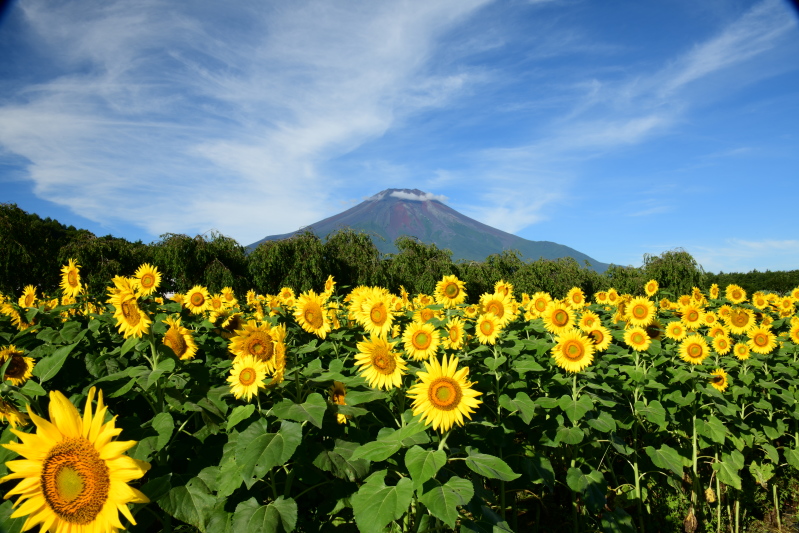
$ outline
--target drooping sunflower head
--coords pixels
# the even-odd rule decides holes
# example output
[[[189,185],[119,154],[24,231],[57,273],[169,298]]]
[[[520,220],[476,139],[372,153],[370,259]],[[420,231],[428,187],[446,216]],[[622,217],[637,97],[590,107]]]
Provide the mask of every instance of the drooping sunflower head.
[[[197,285],[191,288],[185,295],[184,304],[189,311],[194,314],[201,314],[211,308],[210,295],[206,287]]]
[[[725,297],[733,303],[738,304],[743,303],[747,298],[746,291],[741,287],[735,284],[728,284],[725,290]]]
[[[6,422],[13,428],[20,426],[26,426],[29,422],[30,419],[28,415],[19,411],[14,405],[3,400],[0,400],[0,422]]]
[[[267,374],[267,368],[266,363],[256,358],[249,355],[238,356],[234,359],[230,374],[227,380],[230,384],[231,392],[237,400],[245,396],[247,401],[251,400],[253,396],[257,395],[260,388],[265,388],[264,380]]]
[[[457,370],[459,359],[453,356],[448,360],[445,355],[440,364],[436,357],[424,363],[426,370],[417,373],[418,383],[409,389],[408,396],[414,399],[412,406],[414,416],[421,415],[421,419],[427,424],[431,424],[434,430],[446,432],[455,424],[464,425],[464,417],[471,419],[471,414],[483,402],[476,397],[482,394],[472,388],[473,383],[466,381],[470,368],[466,367]]]
[[[27,285],[23,290],[23,292],[18,301],[19,306],[23,308],[30,308],[34,307],[37,299],[36,292],[36,287],[32,285]]]
[[[464,302],[467,295],[465,289],[465,284],[454,275],[445,275],[442,280],[437,283],[435,289],[434,293],[437,303],[442,304],[445,308],[450,309],[454,308]]]
[[[639,326],[635,326],[626,330],[624,334],[624,340],[626,344],[636,351],[646,351],[651,346],[651,339],[644,328]]]
[[[690,335],[682,340],[679,349],[679,354],[683,360],[691,364],[701,364],[709,355],[709,347],[703,336],[697,335]]]
[[[644,328],[647,334],[651,340],[660,340],[663,336],[665,331],[664,327],[659,320],[655,319],[648,325]]]
[[[181,319],[178,317],[167,317],[164,321],[169,327],[162,340],[163,344],[169,347],[178,358],[182,360],[186,360],[194,358],[198,348],[193,338],[191,331],[181,325]]]
[[[325,283],[324,289],[324,293],[329,296],[332,295],[335,289],[336,283],[333,276],[329,275]]]
[[[19,349],[14,345],[9,345],[0,349],[0,368],[10,359],[10,363],[6,369],[2,380],[10,380],[13,385],[20,386],[26,382],[32,375],[32,371],[35,365],[33,357],[26,357],[23,351]]]
[[[645,284],[644,289],[645,293],[648,297],[652,297],[657,293],[659,289],[659,285],[657,281],[652,279]]]
[[[358,352],[355,356],[356,360],[355,364],[360,366],[359,374],[369,382],[369,387],[387,389],[395,387],[401,387],[402,379],[406,369],[406,363],[399,353],[394,352],[395,343],[391,343],[383,338],[371,335],[369,339],[365,339],[357,344]]]
[[[148,503],[148,498],[136,489],[127,485],[129,481],[141,478],[150,467],[149,463],[130,458],[122,454],[135,445],[136,441],[115,441],[111,439],[122,431],[115,427],[115,417],[104,423],[107,409],[99,392],[96,410],[91,409],[96,389],[90,388],[83,417],[64,395],[57,391],[50,392],[49,421],[31,413],[31,419],[37,427],[35,435],[12,430],[22,442],[5,444],[7,448],[26,458],[5,463],[12,473],[2,478],[0,482],[15,479],[21,480],[6,496],[20,495],[12,519],[29,515],[21,529],[26,530],[42,523],[42,529],[80,533],[115,531],[122,528],[118,513],[122,513],[132,524],[136,523],[128,508],[128,503]]]
[[[157,268],[150,264],[146,263],[140,266],[136,271],[134,276],[137,281],[139,292],[142,296],[147,296],[154,293],[157,289],[161,282],[161,275]]]
[[[593,342],[578,330],[573,329],[560,334],[555,338],[556,344],[552,349],[552,356],[555,360],[556,364],[568,372],[578,372],[584,369],[593,362],[594,346]]]
[[[440,334],[431,323],[425,323],[411,322],[404,331],[402,339],[404,344],[405,352],[416,361],[426,360],[432,356],[437,352],[440,341]]]
[[[720,392],[724,392],[729,385],[730,380],[728,375],[722,368],[718,368],[710,373],[710,384],[716,389]]]
[[[81,292],[81,281],[79,271],[80,267],[75,260],[70,258],[67,265],[63,266],[61,269],[62,276],[60,286],[64,295],[75,297]]]
[[[308,332],[316,335],[323,340],[331,330],[330,322],[325,307],[325,299],[323,295],[317,295],[312,289],[302,293],[295,303],[294,314],[295,318],[301,327]]]
[[[149,328],[152,322],[145,312],[138,307],[138,301],[134,292],[120,291],[108,300],[115,307],[114,317],[117,321],[117,326],[121,334],[126,338],[134,337],[139,338],[149,331]]]

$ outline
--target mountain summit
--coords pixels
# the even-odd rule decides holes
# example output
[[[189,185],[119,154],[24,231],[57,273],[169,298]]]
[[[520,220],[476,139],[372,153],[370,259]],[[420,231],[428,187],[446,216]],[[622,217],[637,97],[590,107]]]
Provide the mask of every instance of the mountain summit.
[[[518,250],[525,259],[555,259],[563,257],[572,257],[580,263],[587,259],[593,269],[602,272],[609,266],[569,247],[549,241],[530,241],[489,226],[468,217],[450,208],[442,202],[446,198],[414,189],[386,189],[343,212],[312,224],[292,233],[269,236],[246,247],[251,251],[263,242],[288,238],[302,231],[310,231],[323,238],[341,228],[347,227],[370,233],[377,248],[383,253],[397,253],[394,240],[403,235],[413,236],[425,243],[434,243],[437,247],[450,249],[454,261],[459,259],[482,261],[488,256],[510,249]]]

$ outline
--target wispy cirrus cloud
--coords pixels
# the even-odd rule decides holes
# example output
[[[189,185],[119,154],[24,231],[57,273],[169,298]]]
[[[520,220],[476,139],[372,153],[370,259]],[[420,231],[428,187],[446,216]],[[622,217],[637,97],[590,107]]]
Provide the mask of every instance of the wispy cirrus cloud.
[[[715,272],[723,271],[728,272],[739,272],[757,269],[761,271],[770,270],[796,270],[797,262],[799,255],[799,240],[787,239],[780,240],[766,239],[760,241],[731,238],[723,240],[715,245],[694,245],[686,248],[706,271]]]
[[[482,7],[484,1],[331,4],[312,1],[287,4],[240,3],[235,11],[208,1],[184,5],[152,0],[139,3],[89,1],[56,5],[41,1],[16,4],[54,67],[49,74],[0,98],[0,143],[7,151],[25,157],[36,195],[61,204],[90,219],[134,221],[156,235],[168,231],[201,232],[213,227],[246,243],[268,234],[289,231],[336,210],[329,207],[331,181],[318,170],[321,164],[382,135],[402,114],[443,105],[469,82],[468,73],[439,74],[425,69],[440,36]]]

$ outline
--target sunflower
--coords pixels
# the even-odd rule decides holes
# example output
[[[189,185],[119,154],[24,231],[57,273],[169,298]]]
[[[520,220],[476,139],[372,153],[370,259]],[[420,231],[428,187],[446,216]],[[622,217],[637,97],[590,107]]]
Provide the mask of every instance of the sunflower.
[[[288,307],[294,306],[296,298],[295,295],[294,290],[289,287],[282,287],[277,297]]]
[[[749,338],[747,344],[751,351],[760,354],[768,354],[777,346],[776,337],[770,327],[764,326],[758,326],[751,329],[748,333]]]
[[[644,327],[650,324],[655,319],[656,313],[656,308],[652,301],[644,297],[634,297],[626,306],[626,319],[631,325]]]
[[[601,325],[601,320],[599,316],[594,312],[589,310],[585,310],[581,315],[578,321],[578,326],[582,331],[586,332],[591,330]]]
[[[719,323],[719,317],[714,311],[709,311],[704,313],[702,320],[704,325],[708,327],[713,327]]]
[[[246,400],[250,401],[254,395],[258,395],[258,388],[265,388],[264,380],[268,371],[266,363],[250,355],[238,356],[234,359],[230,374],[227,380],[230,384],[231,392],[237,400],[246,395]]]
[[[789,332],[789,337],[793,343],[799,345],[799,323],[795,323],[797,324],[792,324],[790,329]]]
[[[683,360],[692,364],[701,364],[705,358],[709,356],[709,348],[704,338],[699,335],[690,335],[681,341],[679,349],[679,353]]]
[[[0,368],[11,358],[11,361],[5,371],[3,380],[10,380],[14,386],[19,386],[25,383],[32,375],[32,371],[35,365],[34,359],[30,357],[24,357],[24,351],[17,349],[13,344],[0,349]]]
[[[18,426],[26,426],[30,420],[27,414],[21,412],[13,405],[2,400],[0,400],[0,421],[7,421],[12,428],[16,428]]]
[[[530,302],[528,305],[528,309],[534,318],[539,318],[544,312],[552,301],[552,298],[548,292],[535,292],[530,298]]]
[[[466,297],[465,284],[454,275],[445,275],[442,280],[437,283],[434,292],[437,303],[442,304],[446,309],[451,309],[464,302]]]
[[[513,294],[514,286],[510,283],[502,279],[501,279],[495,283],[494,288],[494,292],[497,293],[503,294],[508,297],[512,298]]]
[[[668,310],[672,309],[672,303],[669,299],[664,297],[665,298],[660,299],[658,303],[660,305],[658,305],[661,310]]]
[[[734,345],[732,350],[733,354],[737,358],[742,361],[748,359],[750,356],[750,351],[748,346],[744,342],[739,342]]]
[[[302,293],[296,302],[294,313],[295,318],[301,327],[308,332],[316,335],[323,340],[331,330],[330,322],[324,308],[325,299],[323,295],[317,295],[312,289]]]
[[[645,292],[648,297],[652,297],[657,293],[659,289],[659,285],[657,281],[652,279],[645,284],[644,289]]]
[[[725,290],[725,297],[733,303],[738,304],[742,303],[746,301],[746,291],[741,287],[735,284],[728,284]]]
[[[266,324],[259,325],[255,320],[249,320],[242,329],[236,331],[236,336],[232,337],[229,348],[230,352],[239,357],[243,357],[248,356],[256,358],[265,364],[268,372],[274,371],[273,351],[274,345],[273,328]]]
[[[335,380],[329,391],[329,395],[331,403],[343,406],[347,405],[345,400],[347,391],[344,383]],[[336,413],[336,417],[338,424],[346,424],[349,417],[341,413]]]
[[[729,378],[727,373],[721,368],[717,368],[715,371],[711,372],[710,384],[720,392],[724,392],[729,385]]]
[[[608,295],[608,291],[599,291],[594,294],[594,298],[597,304],[604,305],[609,303]]]
[[[109,532],[124,528],[119,519],[118,511],[122,513],[132,525],[136,523],[128,508],[128,503],[149,503],[148,498],[138,490],[129,486],[128,482],[142,477],[150,469],[150,464],[122,454],[135,445],[137,441],[111,441],[122,430],[115,427],[115,416],[104,424],[107,408],[103,403],[102,392],[98,393],[96,410],[92,413],[92,401],[96,392],[93,387],[89,390],[83,417],[64,395],[57,391],[50,392],[49,421],[31,413],[30,417],[37,427],[35,434],[11,430],[22,441],[3,444],[6,448],[23,456],[24,460],[7,461],[6,465],[12,473],[0,479],[0,483],[14,479],[22,480],[4,496],[20,495],[11,518],[28,516],[22,527],[23,532],[41,523],[41,530],[77,533]]]
[[[695,330],[702,326],[703,322],[703,316],[704,314],[700,308],[692,304],[681,307],[681,319],[687,328],[691,330]]]
[[[23,290],[23,292],[18,301],[19,306],[23,308],[33,308],[37,298],[36,295],[36,287],[32,285],[27,285]]]
[[[746,333],[755,326],[755,317],[753,312],[749,309],[738,307],[736,307],[731,309],[729,316],[725,321],[731,333],[739,335]]]
[[[618,301],[619,297],[618,291],[615,288],[611,288],[607,291],[606,296],[607,300],[605,301],[611,305],[616,305]]]
[[[574,327],[574,312],[572,308],[559,301],[553,301],[544,312],[542,316],[545,328],[552,333],[558,335],[567,331]]]
[[[333,293],[335,289],[336,283],[333,276],[329,275],[325,283],[324,290],[324,294],[329,298]]]
[[[406,369],[406,363],[400,355],[393,350],[396,343],[390,343],[385,339],[371,335],[369,341],[365,339],[357,344],[358,352],[355,356],[356,360],[355,364],[360,366],[359,374],[368,381],[369,387],[387,389],[394,387],[401,387],[401,381]]]
[[[145,263],[140,266],[135,272],[134,277],[136,279],[140,295],[145,296],[152,295],[161,283],[161,275],[157,268],[152,265]]]
[[[712,340],[712,345],[715,352],[721,355],[725,355],[731,351],[732,347],[732,341],[728,336],[724,335],[714,336]]]
[[[275,368],[270,382],[266,384],[266,388],[269,389],[273,388],[283,381],[286,365],[286,361],[285,357],[286,353],[285,336],[285,325],[279,325],[272,329],[275,333],[275,338],[280,340],[275,340],[273,348],[274,360],[274,366]]]
[[[479,312],[478,306],[474,305],[469,305],[464,308],[463,309],[464,316],[470,319],[473,319],[478,316]]]
[[[751,300],[752,305],[758,309],[762,310],[768,307],[769,301],[766,295],[762,291],[757,291],[752,295]]]
[[[186,293],[184,303],[189,311],[194,314],[202,314],[204,311],[209,310],[211,305],[210,298],[207,288],[202,286],[196,285]]]
[[[144,311],[138,307],[138,302],[134,293],[130,292],[120,291],[107,301],[115,306],[114,318],[116,318],[119,331],[126,339],[132,337],[140,338],[147,333],[152,322]]]
[[[644,328],[639,326],[634,326],[624,332],[624,340],[626,344],[636,351],[646,351],[649,347],[651,343],[651,339]]]
[[[501,327],[505,326],[512,320],[513,316],[511,308],[511,299],[502,293],[496,293],[490,294],[486,293],[481,296],[480,301],[480,306],[483,314],[493,314],[498,320]]]
[[[25,321],[20,313],[15,309],[11,303],[5,302],[0,307],[0,314],[8,316],[14,326],[21,332],[31,326]]]
[[[655,319],[655,320],[644,328],[647,334],[651,340],[660,340],[664,334],[664,328],[659,320]]]
[[[439,333],[432,324],[426,323],[411,322],[406,328],[402,336],[405,352],[416,361],[428,359],[436,353],[439,345],[440,339]]]
[[[568,372],[579,372],[591,364],[593,360],[594,345],[590,339],[582,334],[579,330],[572,329],[557,336],[555,340],[557,344],[552,349],[552,356],[555,360],[556,364]]]
[[[80,293],[81,288],[81,284],[79,271],[80,267],[74,259],[69,259],[68,264],[62,267],[61,270],[62,277],[60,285],[64,295],[75,297]]]
[[[463,346],[465,338],[465,329],[463,321],[459,317],[454,317],[447,322],[446,326],[447,336],[444,338],[443,343],[445,349],[456,350],[460,349]]]
[[[412,320],[416,322],[423,323],[429,322],[432,318],[440,318],[441,314],[441,310],[435,310],[428,307],[425,307],[415,310],[413,314]]]
[[[495,344],[502,329],[498,319],[493,313],[479,315],[475,325],[475,332],[478,339],[481,344]]]
[[[586,302],[585,295],[582,289],[578,287],[572,287],[568,292],[565,299],[569,306],[575,309],[579,309],[585,306]]]
[[[432,424],[433,430],[439,430],[443,433],[450,429],[455,423],[462,426],[464,422],[463,417],[471,418],[471,413],[483,402],[476,397],[483,394],[471,388],[473,383],[466,381],[469,371],[468,366],[457,370],[459,359],[453,356],[448,360],[445,355],[441,363],[435,358],[424,363],[426,371],[417,372],[417,378],[421,381],[409,389],[408,396],[415,399],[412,406],[414,416],[421,414],[421,419],[427,424]]]
[[[163,322],[169,326],[169,327],[162,340],[163,344],[169,347],[179,359],[186,360],[194,358],[198,348],[189,329],[181,326],[181,319],[178,317],[168,317]]]
[[[598,325],[589,331],[585,331],[594,344],[594,352],[600,352],[606,350],[609,346],[612,340],[611,332],[603,325]]]

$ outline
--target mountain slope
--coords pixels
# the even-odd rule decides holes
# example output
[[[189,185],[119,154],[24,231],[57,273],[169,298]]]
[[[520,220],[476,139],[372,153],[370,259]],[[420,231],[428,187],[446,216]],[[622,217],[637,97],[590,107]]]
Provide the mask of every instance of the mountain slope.
[[[414,189],[387,189],[345,211],[288,234],[268,236],[248,246],[248,250],[254,249],[262,242],[287,238],[301,231],[310,230],[322,238],[344,227],[365,231],[371,234],[377,248],[383,253],[397,253],[394,240],[401,235],[413,236],[426,243],[435,243],[437,247],[452,250],[453,261],[461,259],[482,261],[489,255],[512,249],[518,250],[525,259],[556,259],[562,257],[572,257],[580,263],[587,260],[596,271],[603,272],[607,266],[572,248],[549,241],[530,241],[497,229],[465,216],[447,206],[430,194]]]

